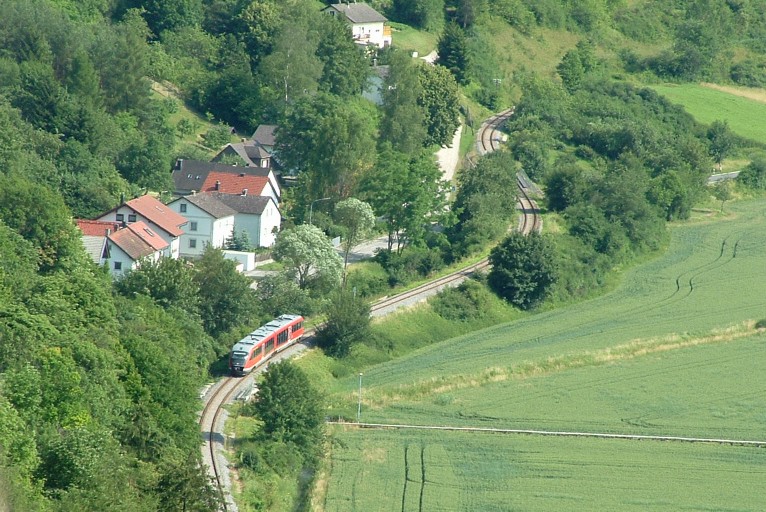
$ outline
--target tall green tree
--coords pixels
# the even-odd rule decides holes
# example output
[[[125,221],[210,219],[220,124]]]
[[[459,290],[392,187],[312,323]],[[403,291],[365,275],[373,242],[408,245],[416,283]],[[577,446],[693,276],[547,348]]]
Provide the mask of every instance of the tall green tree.
[[[324,416],[323,397],[314,387],[306,374],[297,366],[287,360],[271,364],[262,382],[259,386],[258,397],[253,406],[257,416],[263,423],[263,431],[269,439],[283,443],[293,443],[306,455],[313,457],[320,453],[323,434]]]
[[[380,132],[379,143],[388,143],[397,151],[410,155],[416,155],[422,148],[427,136],[425,113],[418,103],[423,94],[417,66],[409,56],[402,52],[395,51],[390,55],[389,72],[383,83],[382,94],[382,116],[380,124]]]
[[[370,337],[370,305],[363,297],[358,297],[351,291],[343,289],[334,294],[326,310],[327,320],[319,329],[316,336],[318,346],[331,356],[340,358],[348,355],[352,346]]]
[[[707,132],[707,137],[710,142],[710,153],[720,172],[722,168],[722,162],[736,146],[736,141],[735,136],[730,129],[727,121],[716,120],[711,125]]]
[[[285,18],[278,33],[275,37],[272,52],[261,60],[258,69],[259,78],[273,90],[277,98],[281,98],[286,104],[317,91],[319,79],[322,75],[323,63],[317,55],[320,37],[315,17],[322,15],[311,10],[307,4],[293,3],[290,9],[283,11]]]
[[[523,310],[531,309],[542,302],[550,293],[558,278],[554,246],[548,237],[533,232],[528,235],[516,233],[511,234],[499,245],[492,250],[489,257],[492,268],[488,276],[488,285],[501,297]]]
[[[460,124],[460,108],[458,86],[453,75],[444,67],[439,66],[419,65],[420,95],[418,99],[418,104],[424,112],[427,135],[425,145],[437,144],[443,146],[451,144],[455,131]]]
[[[341,226],[344,230],[342,241],[342,247],[344,251],[344,285],[345,283],[345,272],[348,265],[348,259],[351,249],[366,238],[371,233],[375,223],[375,218],[371,206],[367,203],[355,198],[349,198],[337,203],[333,214],[335,222]]]
[[[441,178],[442,174],[432,155],[424,151],[414,157],[395,151],[389,146],[384,146],[373,171],[365,175],[360,186],[363,196],[370,204],[377,215],[385,218],[388,237],[388,251],[396,249],[399,254],[408,245],[419,245],[425,241],[428,226],[439,219],[444,210],[445,202],[445,188]]]
[[[448,69],[453,75],[459,84],[466,84],[468,81],[468,72],[470,65],[467,36],[461,27],[454,23],[450,23],[446,25],[439,39],[437,46],[438,58],[436,63]]]
[[[332,16],[324,16],[322,19],[324,28],[321,35],[317,50],[317,55],[323,64],[322,73],[319,82],[321,89],[336,95],[345,97],[357,95],[363,92],[371,75],[371,68],[366,59],[362,50],[353,40],[350,26],[344,21]]]
[[[307,188],[304,199],[306,205],[315,199],[331,196],[343,198],[351,195],[355,190],[359,177],[371,167],[375,158],[376,116],[372,106],[365,100],[342,100],[334,95],[319,92],[316,96],[303,98],[290,108],[276,135],[276,145],[280,161],[287,169],[306,174]]]
[[[397,20],[406,23],[411,24],[419,28],[434,32],[438,31],[443,26],[444,18],[444,0],[393,0],[393,9]]]
[[[249,324],[258,310],[256,298],[249,279],[238,272],[234,261],[225,259],[221,250],[208,246],[200,259],[195,262],[196,273],[194,278],[199,289],[200,301],[200,313],[205,330],[212,336],[216,337],[221,334],[243,325]]]

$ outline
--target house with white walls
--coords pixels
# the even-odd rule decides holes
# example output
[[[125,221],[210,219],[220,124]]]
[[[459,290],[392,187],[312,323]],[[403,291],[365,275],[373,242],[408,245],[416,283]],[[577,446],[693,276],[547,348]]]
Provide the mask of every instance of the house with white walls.
[[[392,45],[392,36],[391,27],[385,23],[389,20],[366,3],[342,3],[332,4],[323,9],[323,12],[344,20],[351,26],[352,36],[355,42],[362,45],[383,48]]]
[[[184,228],[184,233],[181,237],[180,252],[181,256],[187,258],[195,258],[200,257],[208,245],[214,248],[223,248],[226,242],[232,235],[234,228],[236,211],[225,204],[211,194],[203,193],[180,197],[167,205],[170,209],[188,219],[188,223]]]

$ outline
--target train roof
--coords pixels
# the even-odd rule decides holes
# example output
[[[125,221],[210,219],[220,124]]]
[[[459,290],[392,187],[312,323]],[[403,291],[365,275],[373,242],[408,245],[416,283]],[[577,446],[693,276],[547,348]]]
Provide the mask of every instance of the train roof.
[[[302,318],[301,315],[285,314],[271,321],[255,330],[235,344],[231,351],[249,352],[251,348],[281,329],[286,326]]]

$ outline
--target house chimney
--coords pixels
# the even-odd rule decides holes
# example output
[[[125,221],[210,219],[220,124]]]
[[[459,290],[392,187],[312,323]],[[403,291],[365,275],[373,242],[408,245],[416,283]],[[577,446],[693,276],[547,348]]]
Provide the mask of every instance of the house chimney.
[[[220,188],[220,180],[216,180],[215,185],[215,189],[217,192]]]
[[[242,196],[247,196],[248,192],[248,189],[246,188],[244,188],[242,192]]]

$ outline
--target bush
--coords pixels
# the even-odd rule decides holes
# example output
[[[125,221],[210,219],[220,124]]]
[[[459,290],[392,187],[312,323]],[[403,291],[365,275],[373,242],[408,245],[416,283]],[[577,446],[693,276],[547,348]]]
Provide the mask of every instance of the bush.
[[[388,275],[385,269],[377,262],[363,262],[350,268],[347,278],[347,288],[351,290],[356,290],[357,296],[362,297],[371,297],[383,293],[388,287]]]
[[[414,247],[408,247],[401,254],[388,251],[381,251],[375,256],[374,260],[382,266],[388,274],[388,281],[390,286],[394,286],[406,284],[420,277],[425,277],[444,266],[444,261],[440,252],[436,250],[430,250],[426,248]]]
[[[766,319],[761,319],[763,320],[759,320],[755,325],[755,328],[758,329],[766,329]]]
[[[436,297],[431,300],[431,305],[435,312],[443,318],[447,320],[463,322],[484,317],[491,300],[490,293],[486,288],[476,281],[472,280],[467,280],[461,284],[456,288],[448,288],[439,293]]]

